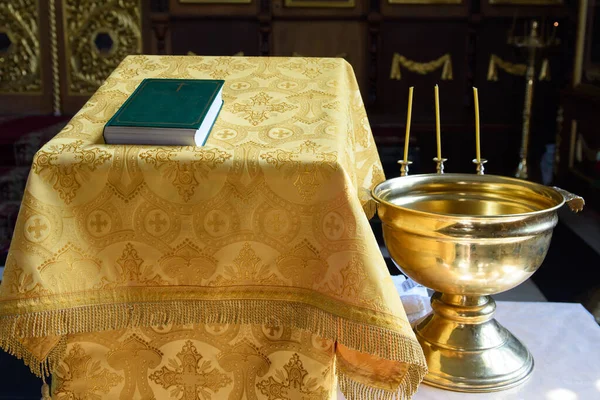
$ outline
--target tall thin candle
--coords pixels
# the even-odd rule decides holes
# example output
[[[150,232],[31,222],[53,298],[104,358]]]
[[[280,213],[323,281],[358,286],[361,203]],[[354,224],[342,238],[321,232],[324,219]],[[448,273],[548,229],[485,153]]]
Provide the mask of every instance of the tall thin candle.
[[[436,128],[436,132],[437,154],[437,159],[441,161],[441,133],[440,122],[439,99],[439,89],[437,83],[435,86],[435,108]]]
[[[475,116],[475,120],[476,142],[476,157],[477,163],[480,163],[481,159],[480,150],[480,124],[479,111],[478,92],[477,88],[473,87],[474,100]]]
[[[404,153],[404,157],[403,159],[405,163],[408,161],[408,157],[409,141],[411,121],[412,107],[413,91],[414,87],[411,86],[409,89],[408,108],[407,113],[406,129],[405,140]]]

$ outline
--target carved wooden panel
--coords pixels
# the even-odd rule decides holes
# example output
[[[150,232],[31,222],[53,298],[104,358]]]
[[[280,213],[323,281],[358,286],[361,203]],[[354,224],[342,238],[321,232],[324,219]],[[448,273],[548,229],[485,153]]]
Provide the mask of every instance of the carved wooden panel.
[[[597,0],[589,0],[587,11],[587,24],[578,27],[578,35],[580,35],[581,49],[580,53],[575,58],[577,59],[576,64],[580,64],[581,67],[576,66],[581,76],[581,82],[597,86],[600,86],[600,2]]]
[[[52,111],[52,73],[50,59],[50,40],[48,20],[42,16],[48,14],[48,2],[39,0],[15,0],[8,2],[0,2],[0,114],[29,112],[38,113],[48,113]]]
[[[381,0],[381,11],[384,16],[391,17],[400,17],[402,18],[409,17],[440,18],[463,17],[469,15],[469,3],[474,0]]]
[[[476,55],[476,63],[478,67],[475,72],[474,85],[478,87],[479,93],[480,110],[482,110],[481,119],[487,123],[513,123],[520,126],[524,100],[525,80],[524,76],[527,60],[527,53],[518,50],[507,43],[507,33],[510,29],[512,23],[510,19],[502,20],[490,20],[478,27],[477,31],[478,43],[486,43],[485,48],[479,49]]]
[[[365,65],[367,32],[365,24],[361,22],[347,21],[274,21],[273,26],[273,55],[282,56],[329,57],[343,57],[352,65],[361,89],[365,89],[366,81],[366,72]]]
[[[562,93],[561,104],[564,109],[564,120],[557,145],[557,155],[559,159],[555,184],[585,198],[586,207],[591,207],[600,212],[600,171],[596,157],[600,149],[600,137],[597,132],[600,119],[597,111],[600,107],[600,87],[584,83],[574,88],[568,88]]]
[[[488,51],[479,51],[476,57],[476,64],[475,85],[479,88],[481,116],[482,123],[508,125],[517,138],[521,138],[526,80],[524,75],[528,62],[528,54],[526,50],[507,44],[507,33],[512,27],[512,19],[499,19],[489,21],[479,27],[477,35],[481,43],[486,43]],[[568,84],[567,71],[569,60],[565,36],[561,45],[548,49],[538,49],[534,67],[533,101],[530,124],[530,155],[532,160],[540,159],[545,149],[545,145],[554,141],[556,133],[556,118],[560,90]],[[507,149],[506,154],[512,157],[506,161],[515,166],[517,162],[513,156],[519,152],[519,144],[515,144],[512,148]],[[532,165],[534,171],[539,165]],[[511,134],[507,129],[507,135]]]
[[[355,7],[355,0],[285,0],[285,7],[300,7],[323,8],[340,8]]]
[[[66,69],[66,95],[91,95],[122,60],[126,55],[142,53],[141,12],[141,0],[122,0],[118,2],[103,2],[95,0],[62,0],[63,30],[65,49],[65,56],[64,65]]]
[[[541,6],[556,5],[560,5],[565,2],[562,0],[488,0],[489,4],[498,6],[499,5],[516,5],[521,6],[526,5]]]
[[[323,16],[340,18],[341,17],[349,17],[364,14],[368,7],[368,1],[362,0],[270,0],[272,12],[274,16],[291,16],[307,18],[308,17],[323,17]]]
[[[0,62],[0,93],[40,93],[42,88],[40,47],[39,8],[38,0],[17,0],[9,3],[5,2],[0,3],[0,58],[2,62]]]
[[[260,8],[260,0],[188,0],[184,1],[178,0],[168,0],[171,15],[176,16],[226,16],[230,17],[237,16],[255,16],[258,12]]]
[[[251,0],[177,0],[181,3],[203,4],[239,4],[250,3],[253,1]]]
[[[543,18],[562,17],[566,16],[569,12],[568,8],[564,6],[564,0],[480,0],[481,14],[490,17],[504,17],[513,18],[517,16],[521,18]],[[570,3],[577,8],[579,1]]]
[[[171,24],[171,42],[172,54],[178,54],[182,55],[186,54],[190,51],[200,55],[233,55],[241,52],[245,55],[250,56],[255,56],[259,55],[259,24],[255,21],[233,21],[225,20],[218,21],[210,20],[206,20],[201,23],[191,20],[181,20]],[[203,40],[190,40],[190,38],[206,38]],[[208,38],[219,37],[219,40],[212,40]]]
[[[434,123],[434,85],[440,84],[440,99],[441,119],[444,124],[463,122],[468,104],[465,93],[467,68],[465,64],[466,52],[467,23],[459,21],[447,21],[443,24],[408,21],[401,24],[387,21],[382,23],[381,32],[381,49],[378,64],[378,84],[376,109],[379,113],[398,116],[398,121],[404,121],[409,87],[414,86],[413,112],[412,117],[415,123],[425,122]]]

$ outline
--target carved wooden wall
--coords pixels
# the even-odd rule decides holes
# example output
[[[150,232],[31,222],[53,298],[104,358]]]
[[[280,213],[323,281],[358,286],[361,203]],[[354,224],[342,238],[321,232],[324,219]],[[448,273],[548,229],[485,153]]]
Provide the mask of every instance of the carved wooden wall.
[[[146,50],[142,45],[143,30],[151,27],[142,23],[143,14],[148,18],[147,2],[142,0],[101,1],[96,0],[12,0],[0,2],[0,114],[20,113],[29,114],[57,113],[74,114],[95,91],[109,74],[127,54],[141,53]]]
[[[482,151],[490,161],[488,171],[508,175],[513,173],[518,161],[524,99],[526,52],[506,43],[510,29],[517,35],[525,35],[525,23],[537,18],[548,37],[553,22],[560,24],[555,34],[563,41],[558,47],[537,55],[536,72],[544,62],[547,74],[535,86],[531,142],[534,171],[545,145],[555,138],[559,89],[568,83],[574,54],[571,49],[574,38],[577,4],[563,4],[562,0],[250,0],[243,1],[156,0],[151,3],[150,17],[153,34],[147,39],[153,52],[168,54],[234,55],[317,56],[344,57],[352,64],[358,79],[376,138],[381,146],[402,145],[408,86],[415,86],[413,110],[413,139],[424,161],[412,170],[433,171],[435,163],[428,161],[435,151],[433,88],[436,83],[440,85],[444,151],[451,159],[447,166],[450,171],[473,171],[471,160],[474,154],[472,86],[479,87],[483,128]],[[394,165],[397,154],[390,151],[389,165]]]
[[[543,146],[555,138],[559,90],[569,82],[574,56],[573,46],[577,19],[577,0],[561,0],[149,0],[100,1],[96,0],[13,0],[0,3],[0,111],[4,113],[27,112],[46,113],[50,111],[74,114],[125,55],[137,53],[166,54],[312,56],[344,57],[352,64],[358,79],[377,141],[382,147],[402,145],[408,86],[415,86],[412,137],[424,161],[414,165],[413,171],[433,171],[434,138],[433,87],[439,83],[444,153],[449,159],[447,171],[472,171],[471,159],[474,152],[472,85],[479,87],[482,118],[482,153],[490,160],[488,172],[511,175],[517,165],[525,83],[523,74],[528,54],[506,43],[508,30],[524,35],[524,22],[536,18],[548,32],[553,21],[560,23],[556,34],[562,41],[559,46],[538,56],[537,69],[546,58],[550,79],[536,81],[532,125],[532,157],[540,158]],[[397,155],[390,150],[390,164]]]
[[[561,108],[564,112],[562,125],[556,141],[557,149],[555,164],[556,175],[556,184],[582,196],[586,199],[586,206],[600,212],[600,135],[598,134],[600,102],[600,2],[596,0],[587,0],[585,12],[580,14],[583,23],[578,28],[575,49],[579,54],[574,69],[572,85],[562,92],[560,102]]]
[[[52,84],[51,74],[47,64],[49,59],[50,51],[48,36],[48,21],[40,18],[40,15],[48,13],[47,3],[37,0],[17,0],[9,2],[0,2],[0,96],[2,100],[2,110],[6,113],[17,111],[29,108],[46,111],[50,110],[52,92],[47,90],[47,86]]]

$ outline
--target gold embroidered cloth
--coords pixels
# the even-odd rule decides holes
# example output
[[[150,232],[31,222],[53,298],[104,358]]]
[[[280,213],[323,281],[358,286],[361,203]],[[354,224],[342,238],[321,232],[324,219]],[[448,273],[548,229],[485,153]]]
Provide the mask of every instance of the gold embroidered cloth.
[[[334,400],[337,396],[334,342],[305,331],[284,326],[219,324],[195,324],[187,326],[175,326],[147,327],[69,335],[66,354],[57,367],[52,379],[52,398],[57,400],[72,399],[176,399],[190,400],[219,399],[237,400],[248,399],[293,400],[297,399]]]
[[[335,342],[337,381],[349,397],[352,393],[411,396],[427,369],[368,222],[374,210],[368,191],[384,178],[355,77],[349,64],[340,59],[294,58],[128,56],[67,126],[35,155],[0,288],[0,346],[25,360],[37,374],[53,372],[66,351],[67,335],[142,327],[195,324],[246,324],[293,327]],[[205,147],[110,146],[103,143],[102,128],[143,78],[225,78],[224,105]]]

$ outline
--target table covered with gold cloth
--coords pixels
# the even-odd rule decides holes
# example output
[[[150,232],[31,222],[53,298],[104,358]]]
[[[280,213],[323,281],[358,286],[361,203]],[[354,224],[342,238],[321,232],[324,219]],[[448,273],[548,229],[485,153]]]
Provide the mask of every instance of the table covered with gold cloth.
[[[0,347],[23,359],[37,375],[53,373],[53,395],[57,398],[204,398],[326,399],[334,396],[336,383],[348,398],[408,398],[415,392],[427,368],[367,220],[375,211],[368,191],[384,177],[355,77],[349,64],[340,59],[294,58],[128,56],[67,126],[35,155],[0,288]],[[116,146],[103,144],[103,126],[144,78],[189,78],[224,79],[224,105],[205,147]]]

